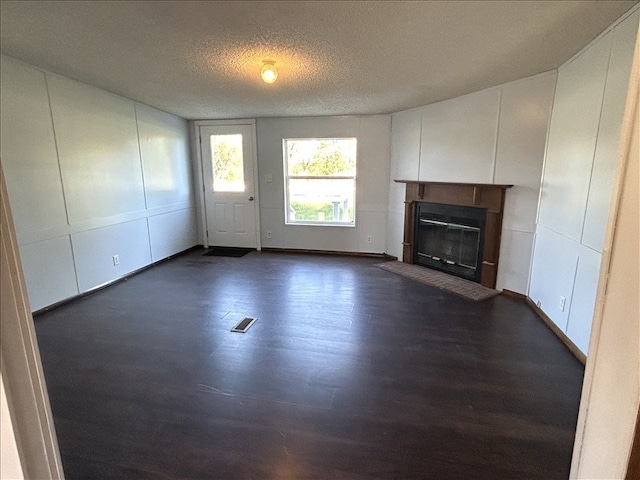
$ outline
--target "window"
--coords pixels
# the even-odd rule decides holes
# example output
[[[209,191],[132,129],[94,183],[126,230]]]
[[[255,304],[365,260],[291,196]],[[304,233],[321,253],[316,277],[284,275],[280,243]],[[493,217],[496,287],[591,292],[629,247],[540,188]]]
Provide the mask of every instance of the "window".
[[[242,145],[242,134],[228,134],[226,135],[211,135],[210,140],[212,156],[213,180],[213,192],[245,192],[244,171]]]
[[[356,161],[357,145],[357,138],[320,138],[316,139],[284,139],[285,203],[285,216],[287,224],[328,225],[355,226]]]

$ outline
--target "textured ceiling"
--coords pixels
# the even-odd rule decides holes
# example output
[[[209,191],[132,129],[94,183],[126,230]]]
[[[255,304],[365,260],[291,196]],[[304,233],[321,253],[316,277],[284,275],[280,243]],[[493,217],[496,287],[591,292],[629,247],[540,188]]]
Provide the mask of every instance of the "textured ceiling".
[[[339,1],[252,1],[165,1],[2,1],[0,7],[2,53],[49,70],[99,87],[189,119],[389,113],[446,99],[559,67],[638,1],[445,1],[441,2]],[[276,84],[266,85],[258,78],[262,59],[274,58],[280,75]]]

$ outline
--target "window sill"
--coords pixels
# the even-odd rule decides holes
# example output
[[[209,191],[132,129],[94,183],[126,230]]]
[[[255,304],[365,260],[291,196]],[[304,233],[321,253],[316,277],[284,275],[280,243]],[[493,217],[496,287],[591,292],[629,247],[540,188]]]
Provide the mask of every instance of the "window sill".
[[[302,226],[325,227],[340,227],[355,228],[356,226],[355,221],[354,223],[324,222],[301,221],[299,222],[285,222],[285,226]]]

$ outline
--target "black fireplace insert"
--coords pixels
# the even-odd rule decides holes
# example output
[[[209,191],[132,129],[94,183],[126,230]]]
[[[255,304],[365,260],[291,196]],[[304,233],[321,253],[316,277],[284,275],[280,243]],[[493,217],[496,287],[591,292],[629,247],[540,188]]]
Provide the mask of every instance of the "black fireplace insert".
[[[480,283],[484,243],[484,234],[486,219],[486,208],[468,207],[422,202],[417,204],[414,249],[414,263],[441,271]]]

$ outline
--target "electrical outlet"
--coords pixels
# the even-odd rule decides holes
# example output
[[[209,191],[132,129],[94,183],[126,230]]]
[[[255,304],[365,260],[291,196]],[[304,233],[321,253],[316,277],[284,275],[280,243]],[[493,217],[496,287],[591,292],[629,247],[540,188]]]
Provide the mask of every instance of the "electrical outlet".
[[[372,243],[372,237],[373,236],[369,235],[367,237],[367,243],[370,244]]]
[[[273,182],[273,176],[270,174],[266,174],[265,177],[265,183],[269,183]]]
[[[266,233],[266,237],[270,239],[271,237],[272,239],[272,233],[271,231],[267,231]]]
[[[119,256],[120,255],[116,254],[112,256],[113,265],[116,266],[120,264],[120,261]]]
[[[561,296],[559,302],[559,306],[560,310],[564,312],[565,309],[566,299],[564,296]]]

